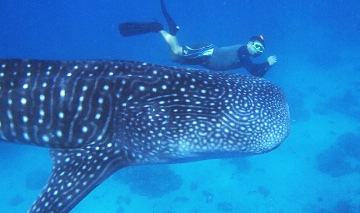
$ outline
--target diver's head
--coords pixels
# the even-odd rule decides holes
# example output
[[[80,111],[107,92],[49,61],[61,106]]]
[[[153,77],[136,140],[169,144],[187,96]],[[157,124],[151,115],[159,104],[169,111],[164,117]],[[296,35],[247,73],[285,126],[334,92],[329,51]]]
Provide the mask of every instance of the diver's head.
[[[265,47],[264,37],[261,35],[259,36],[252,36],[250,39],[250,40],[247,45],[247,48],[251,56],[252,55],[254,57],[260,56],[263,51],[264,51]]]

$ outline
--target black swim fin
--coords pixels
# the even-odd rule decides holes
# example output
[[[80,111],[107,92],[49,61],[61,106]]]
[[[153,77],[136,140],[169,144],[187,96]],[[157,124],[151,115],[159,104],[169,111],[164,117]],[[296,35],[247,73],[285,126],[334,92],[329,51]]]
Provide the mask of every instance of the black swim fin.
[[[180,28],[179,27],[170,16],[168,13],[163,0],[160,0],[162,11],[168,24],[169,29],[169,33],[174,36],[175,36],[177,32]]]
[[[157,22],[158,21],[155,21],[151,22],[127,22],[119,24],[119,30],[121,35],[124,36],[131,36],[135,35],[144,34],[152,32],[158,32],[162,30],[163,30],[163,25]]]

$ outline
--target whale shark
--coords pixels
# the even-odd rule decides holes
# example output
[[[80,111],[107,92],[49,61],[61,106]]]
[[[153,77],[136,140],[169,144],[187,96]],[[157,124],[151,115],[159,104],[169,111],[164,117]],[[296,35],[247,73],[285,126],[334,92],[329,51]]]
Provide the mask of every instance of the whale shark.
[[[155,65],[142,62],[115,60],[47,60],[25,59],[0,59],[0,143],[18,143],[49,148],[53,165],[51,174],[41,193],[27,212],[69,212],[98,185],[119,169],[129,166],[151,164],[179,163],[217,158],[223,158],[261,154],[275,149],[286,139],[290,132],[290,120],[289,109],[284,92],[281,88],[265,79],[234,73]]]

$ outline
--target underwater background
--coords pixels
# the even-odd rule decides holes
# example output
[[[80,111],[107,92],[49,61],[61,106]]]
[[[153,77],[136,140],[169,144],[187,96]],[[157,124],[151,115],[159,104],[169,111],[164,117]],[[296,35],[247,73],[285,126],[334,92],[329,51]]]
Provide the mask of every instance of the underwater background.
[[[153,212],[168,213],[187,212],[191,213],[216,212],[360,212],[360,5],[360,1],[320,0],[287,1],[283,0],[202,0],[184,1],[166,0],[167,9],[180,28],[177,37],[181,44],[192,44],[202,42],[211,42],[218,46],[227,46],[240,43],[245,44],[251,36],[261,34],[265,37],[266,51],[253,62],[264,62],[269,55],[277,55],[278,63],[263,77],[283,87],[289,101],[292,125],[290,135],[279,148],[269,153],[243,158],[221,159],[179,164],[131,167],[120,170],[93,191],[73,209],[73,213],[112,212]],[[44,1],[1,0],[0,5],[0,58],[65,59],[110,59],[135,60],[165,65],[179,65],[170,61],[167,46],[159,34],[155,33],[123,38],[118,31],[118,23],[129,21],[152,21],[156,19],[167,28],[158,0],[84,0]],[[51,162],[48,149],[19,145],[0,143],[0,213],[25,212],[39,194],[51,170]],[[245,69],[231,71],[248,74]]]

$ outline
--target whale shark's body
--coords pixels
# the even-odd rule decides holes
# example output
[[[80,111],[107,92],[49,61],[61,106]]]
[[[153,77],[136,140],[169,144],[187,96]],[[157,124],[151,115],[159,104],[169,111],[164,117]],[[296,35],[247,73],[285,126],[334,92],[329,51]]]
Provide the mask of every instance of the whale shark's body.
[[[42,192],[28,212],[68,212],[92,190],[114,172],[126,166],[144,164],[171,163],[265,153],[274,149],[289,135],[290,127],[288,106],[283,92],[280,88],[266,80],[245,75],[153,65],[139,62],[93,60],[71,61],[4,59],[0,61],[0,141],[26,144],[50,148],[53,164],[52,174]]]

